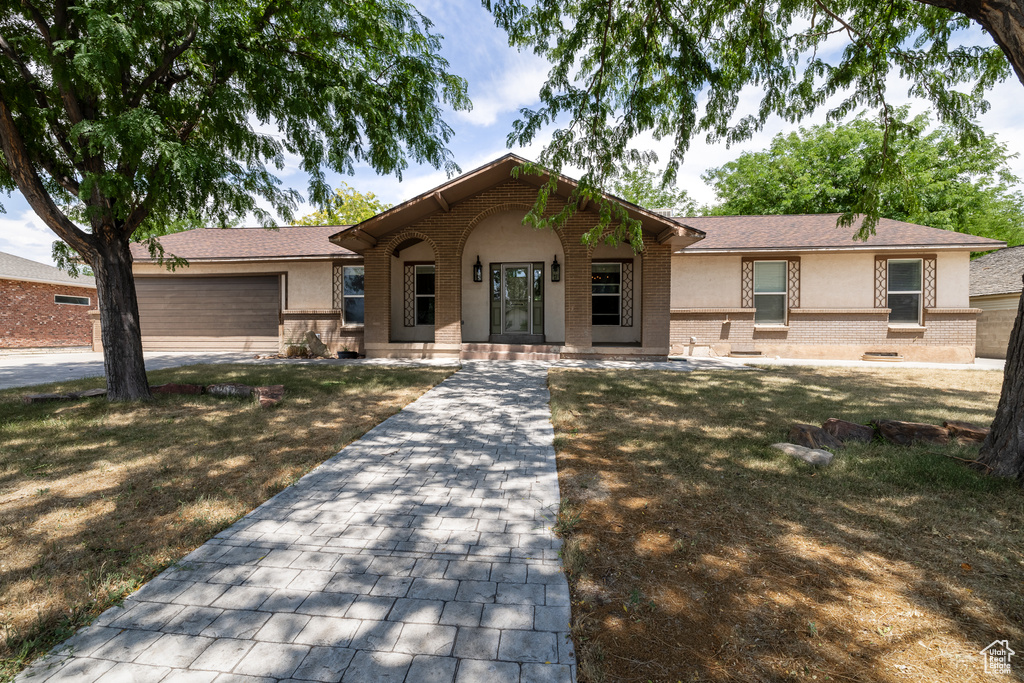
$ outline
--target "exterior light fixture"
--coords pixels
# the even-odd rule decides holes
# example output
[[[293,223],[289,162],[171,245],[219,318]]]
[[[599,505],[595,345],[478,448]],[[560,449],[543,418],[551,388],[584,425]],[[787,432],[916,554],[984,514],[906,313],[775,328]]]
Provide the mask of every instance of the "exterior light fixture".
[[[557,260],[557,253],[551,265],[551,282],[559,282],[561,274],[561,266]]]
[[[476,262],[473,266],[473,281],[478,283],[483,281],[483,268],[478,255]]]

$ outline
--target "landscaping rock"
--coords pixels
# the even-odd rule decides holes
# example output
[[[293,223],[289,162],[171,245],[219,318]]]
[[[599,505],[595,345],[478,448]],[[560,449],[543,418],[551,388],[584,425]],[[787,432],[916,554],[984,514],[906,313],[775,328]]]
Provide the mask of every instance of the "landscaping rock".
[[[65,394],[51,393],[46,393],[42,394],[32,394],[23,396],[22,400],[26,404],[32,404],[52,401],[67,400],[71,397]]]
[[[958,442],[965,445],[982,445],[989,432],[989,428],[981,427],[968,422],[956,421],[944,421],[943,426],[948,429],[951,436],[955,437]]]
[[[315,357],[322,357],[320,358],[330,357],[330,352],[328,348],[313,331],[308,331],[305,336],[306,342],[310,352]]]
[[[168,383],[161,385],[153,386],[149,387],[152,394],[175,394],[198,395],[203,393],[203,385],[187,384]]]
[[[909,445],[916,441],[941,445],[948,444],[950,431],[937,425],[889,420],[876,420],[871,423],[882,437],[888,441],[900,445]]]
[[[211,395],[223,397],[250,397],[253,393],[253,387],[238,383],[225,383],[206,386],[206,393]]]
[[[789,443],[777,443],[770,446],[807,463],[816,466],[826,466],[830,464],[834,456],[833,454],[825,450],[809,448],[800,445]]]
[[[274,385],[272,386],[264,386],[256,387],[253,392],[261,408],[262,407],[269,407],[275,405],[283,399],[284,393],[284,385]]]
[[[33,394],[23,396],[22,399],[25,404],[31,404],[55,401],[66,401],[103,396],[107,393],[106,389],[96,388],[63,394],[55,393]]]
[[[304,357],[307,355],[307,351],[305,347],[298,345],[290,345],[286,347],[284,357],[289,358]]]
[[[852,441],[869,443],[874,439],[874,429],[869,426],[855,423],[835,418],[830,418],[823,423],[822,428],[828,433],[843,443]]]
[[[834,450],[844,448],[843,443],[825,430],[819,427],[812,425],[798,423],[790,426],[789,436],[790,442],[813,449],[832,449]]]

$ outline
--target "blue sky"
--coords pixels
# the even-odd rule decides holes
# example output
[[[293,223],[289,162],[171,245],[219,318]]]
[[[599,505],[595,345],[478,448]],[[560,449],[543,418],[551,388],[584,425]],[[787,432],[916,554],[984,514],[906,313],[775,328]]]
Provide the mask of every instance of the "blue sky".
[[[442,53],[450,63],[453,72],[467,79],[474,107],[471,112],[451,112],[447,118],[456,133],[449,146],[462,170],[468,171],[510,151],[504,142],[521,107],[538,104],[537,94],[547,71],[547,63],[535,56],[508,47],[506,34],[494,26],[492,17],[477,0],[418,0],[417,7],[434,22],[436,31],[445,37]],[[0,250],[50,264],[50,247],[56,236],[44,226],[17,192],[10,197],[0,196],[0,202],[8,212],[0,215]],[[747,142],[727,148],[724,144],[708,145],[702,140],[694,140],[678,181],[700,203],[711,203],[716,197],[699,177],[707,168],[721,165],[745,151],[764,149],[775,134],[794,128],[783,120],[774,120]],[[996,133],[1011,151],[1021,156],[1011,163],[1017,175],[1024,178],[1024,117],[1020,117],[1021,83],[1011,78],[990,93],[991,110],[980,120],[987,132]],[[427,167],[412,166],[403,173],[403,179],[377,176],[369,167],[358,168],[354,177],[328,175],[332,185],[344,181],[360,190],[372,192],[385,202],[397,204],[446,181],[446,173]],[[915,112],[926,110],[926,104],[906,98],[907,84],[894,78],[889,83],[888,93],[894,105],[909,102]],[[292,163],[279,176],[285,186],[294,187],[304,195],[308,181]],[[753,88],[741,100],[739,115],[755,110],[758,93]],[[510,150],[528,158],[535,158],[550,131],[545,131],[537,142],[529,148]],[[650,139],[637,141],[644,147],[667,149],[667,145]],[[805,126],[823,122],[823,112],[801,123]],[[968,40],[988,41],[979,28]],[[312,207],[302,206],[297,215],[313,211]]]

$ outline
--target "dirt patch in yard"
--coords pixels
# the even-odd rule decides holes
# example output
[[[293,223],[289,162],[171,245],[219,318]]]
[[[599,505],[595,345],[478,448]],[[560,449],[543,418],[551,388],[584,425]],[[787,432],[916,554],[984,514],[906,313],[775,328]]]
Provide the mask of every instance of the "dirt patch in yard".
[[[1001,677],[985,674],[978,651],[999,638],[1024,647],[1024,494],[1015,484],[985,478],[943,455],[970,459],[976,451],[966,447],[900,447],[877,443],[850,446],[826,469],[814,469],[768,447],[785,439],[791,422],[819,423],[832,416],[861,422],[880,417],[934,423],[953,418],[987,425],[997,403],[1001,372],[775,368],[747,372],[631,373],[552,371],[550,381],[563,506],[564,555],[572,593],[574,631],[582,681],[992,681]]]
[[[282,403],[262,410],[254,400],[180,395],[158,395],[154,401],[140,404],[111,404],[101,398],[76,402],[23,405],[21,395],[38,391],[67,391],[102,386],[100,379],[0,392],[0,586],[0,681],[7,680],[26,664],[162,570],[448,376],[452,370],[297,366],[190,366],[149,373],[151,385],[169,382],[204,384],[238,382],[255,386],[282,384],[287,388]]]

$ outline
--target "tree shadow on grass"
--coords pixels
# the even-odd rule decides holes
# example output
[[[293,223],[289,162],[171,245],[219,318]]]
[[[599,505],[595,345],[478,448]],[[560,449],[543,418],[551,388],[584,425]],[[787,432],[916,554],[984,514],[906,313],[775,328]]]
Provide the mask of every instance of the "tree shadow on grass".
[[[1024,601],[1019,589],[1024,558],[1024,496],[1016,485],[981,476],[944,455],[973,458],[967,447],[900,447],[876,443],[847,448],[828,469],[816,470],[768,448],[771,443],[784,440],[791,422],[819,423],[832,416],[859,422],[882,417],[927,422],[955,419],[987,424],[994,410],[1001,376],[978,373],[853,372],[840,370],[776,369],[741,373],[551,373],[562,495],[575,501],[582,517],[568,545],[581,556],[573,584],[573,604],[581,655],[602,659],[593,676],[616,680],[827,680],[986,680],[977,652],[995,638],[1021,642]]]

